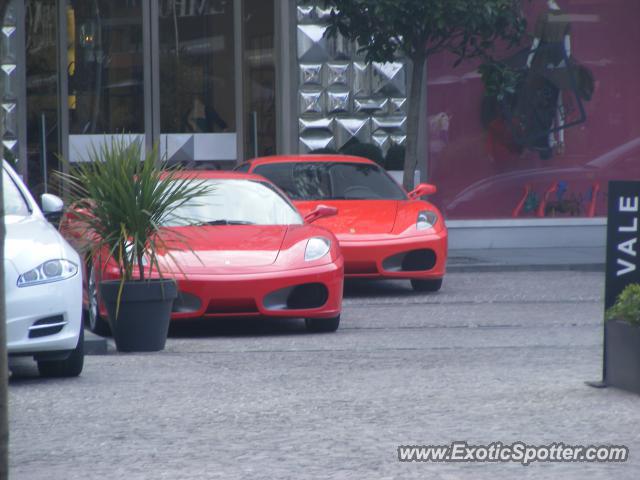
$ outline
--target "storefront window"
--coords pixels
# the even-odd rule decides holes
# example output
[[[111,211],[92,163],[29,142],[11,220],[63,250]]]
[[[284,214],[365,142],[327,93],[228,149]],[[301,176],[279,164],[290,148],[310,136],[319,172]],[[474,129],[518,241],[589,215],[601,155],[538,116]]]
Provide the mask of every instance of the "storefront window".
[[[501,101],[487,96],[477,71],[478,63],[466,62],[455,68],[451,57],[440,55],[429,58],[428,73],[429,180],[438,186],[438,195],[433,198],[449,219],[589,217],[606,215],[607,182],[612,179],[640,179],[640,112],[637,107],[640,97],[637,82],[640,71],[640,58],[633,47],[640,41],[640,31],[635,23],[640,7],[634,0],[601,0],[595,1],[559,0],[555,2],[532,2],[527,11],[530,37],[522,45],[504,56],[503,62],[519,73],[517,92]]]
[[[140,2],[125,0],[71,0],[67,18],[69,40],[68,55],[70,134],[88,134],[130,132],[144,133],[144,121],[142,8]]]
[[[112,135],[127,135],[127,141],[142,141],[145,129],[144,119],[143,34],[143,16],[141,2],[134,0],[70,0],[67,9],[67,62],[69,122],[69,157],[72,162],[87,160],[92,149],[97,148]]]
[[[244,66],[244,113],[248,123],[245,138],[245,154],[247,158],[274,154],[276,150],[276,105],[275,100],[276,82],[274,44],[274,0],[243,0],[243,18],[244,48],[243,54]]]
[[[234,50],[234,17],[233,2],[229,0],[190,2],[174,0],[162,0],[160,4],[159,34],[160,42],[160,122],[162,135],[160,141],[161,152],[168,163],[210,162],[236,159],[235,75]]]
[[[25,3],[26,48],[27,108],[27,176],[32,193],[38,198],[40,194],[46,191],[57,191],[57,182],[50,174],[52,170],[59,168],[57,153],[59,140],[58,109],[59,101],[58,96],[57,39],[56,0],[30,0]]]

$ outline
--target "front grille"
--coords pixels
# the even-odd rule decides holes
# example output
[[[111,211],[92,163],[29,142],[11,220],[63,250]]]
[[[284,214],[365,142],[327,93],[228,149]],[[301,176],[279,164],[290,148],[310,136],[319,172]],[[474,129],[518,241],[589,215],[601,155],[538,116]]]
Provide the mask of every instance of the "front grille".
[[[355,275],[359,274],[361,275],[370,274],[374,274],[378,273],[377,266],[374,261],[360,261],[356,262],[345,262],[345,275]]]
[[[436,263],[436,255],[434,251],[430,249],[422,249],[403,252],[389,257],[383,261],[383,266],[384,270],[392,272],[409,272],[426,271],[432,269]]]
[[[327,302],[329,294],[327,287],[321,283],[306,283],[295,286],[284,288],[271,293],[264,298],[263,302],[265,307],[270,310],[296,310],[320,308]]]
[[[323,284],[317,283],[306,283],[308,284],[299,285],[293,288],[287,299],[287,309],[305,309],[318,308],[325,304],[328,298],[328,290]]]
[[[205,314],[253,314],[258,313],[258,309],[254,299],[252,298],[245,299],[212,299],[209,303]]]
[[[417,271],[428,270],[434,267],[436,262],[436,257],[434,251],[426,248],[422,250],[415,250],[407,253],[403,260],[401,265],[403,271]]]

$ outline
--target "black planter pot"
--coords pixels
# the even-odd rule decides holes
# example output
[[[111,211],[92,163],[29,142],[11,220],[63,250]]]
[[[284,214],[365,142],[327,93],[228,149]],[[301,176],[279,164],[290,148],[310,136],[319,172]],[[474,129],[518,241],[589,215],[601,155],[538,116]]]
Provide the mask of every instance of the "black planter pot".
[[[604,382],[608,386],[615,387],[640,394],[640,328],[623,321],[615,320],[610,320],[605,323],[605,357]]]
[[[121,280],[105,281],[100,284],[100,291],[107,310],[116,346],[119,351],[128,352],[141,352],[158,351],[164,349],[166,341],[173,301],[177,295],[177,287],[175,281],[171,279],[125,282],[123,288],[117,319],[116,316],[118,292],[120,287]]]

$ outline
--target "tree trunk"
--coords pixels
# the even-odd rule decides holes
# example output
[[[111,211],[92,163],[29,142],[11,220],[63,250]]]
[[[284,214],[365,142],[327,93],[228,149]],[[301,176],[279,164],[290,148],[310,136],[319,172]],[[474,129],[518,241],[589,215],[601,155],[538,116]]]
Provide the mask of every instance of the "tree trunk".
[[[2,173],[0,176],[0,479],[8,479],[8,454],[9,440],[8,417],[8,365],[6,343],[6,322],[5,299],[4,270],[4,239],[5,235],[4,212],[4,204],[2,180],[3,170],[0,170]],[[4,109],[0,109],[0,139],[2,139],[4,134],[4,117],[5,113]],[[0,1],[0,24],[4,24],[4,18],[7,2]],[[0,162],[3,158],[3,145],[0,140]],[[0,91],[4,91],[2,76],[0,76]]]
[[[422,97],[421,93],[424,76],[424,69],[426,58],[424,55],[413,57],[412,73],[408,101],[407,136],[404,167],[403,184],[407,191],[411,191],[414,187],[414,174],[419,159],[417,158],[418,148],[418,141],[420,112],[422,108],[427,108],[421,104]]]

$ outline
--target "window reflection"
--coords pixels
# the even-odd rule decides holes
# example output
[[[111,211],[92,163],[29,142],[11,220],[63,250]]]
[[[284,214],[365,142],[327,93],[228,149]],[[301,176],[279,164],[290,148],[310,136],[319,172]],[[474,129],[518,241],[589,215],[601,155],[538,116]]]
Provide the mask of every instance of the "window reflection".
[[[297,225],[302,224],[302,219],[296,209],[271,186],[266,183],[249,180],[224,180],[206,180],[202,183],[210,188],[210,192],[196,200],[180,206],[163,224],[169,226],[180,226],[198,224],[225,225],[241,225],[245,224],[262,225]]]
[[[129,132],[144,132],[144,120],[142,18],[141,3],[129,0],[71,0],[67,17],[69,42],[68,55],[70,134],[77,134]]]
[[[160,85],[161,131],[169,133],[214,133],[235,131],[235,115],[233,2],[229,0],[213,0],[197,2],[188,2],[173,0],[162,0],[160,4],[160,22],[159,26],[160,48]]]
[[[0,173],[2,175],[3,189],[4,215],[7,216],[11,215],[20,216],[29,216],[29,208],[21,192],[6,172],[5,173],[3,168]]]
[[[245,154],[247,158],[274,154],[276,150],[276,122],[275,84],[276,80],[274,46],[274,0],[245,0],[243,4],[243,20],[244,50],[243,54],[244,66],[244,106],[247,125],[245,139]]]
[[[50,173],[52,169],[59,169],[60,165],[57,156],[59,134],[57,117],[59,101],[58,95],[57,34],[57,8],[55,0],[28,0],[25,4],[26,64],[27,156],[27,177],[31,191],[37,197],[45,191],[57,191],[57,182],[53,182]]]
[[[640,111],[635,106],[640,59],[633,47],[640,37],[636,22],[640,4],[627,0],[616,1],[596,0],[588,2],[558,0],[553,4],[546,2],[529,2],[523,6],[529,28],[520,46],[504,52],[500,60],[517,73],[514,90],[499,101],[486,93],[474,63],[464,62],[454,69],[451,56],[440,54],[430,57],[428,75],[429,103],[429,181],[438,185],[438,193],[432,199],[449,219],[515,218],[520,219],[589,217],[605,216],[607,211],[607,185],[610,180],[640,178]]]
[[[269,179],[294,200],[406,200],[406,195],[402,190],[378,165],[360,163],[312,162],[285,162],[281,163],[264,164],[257,167],[254,172]]]

